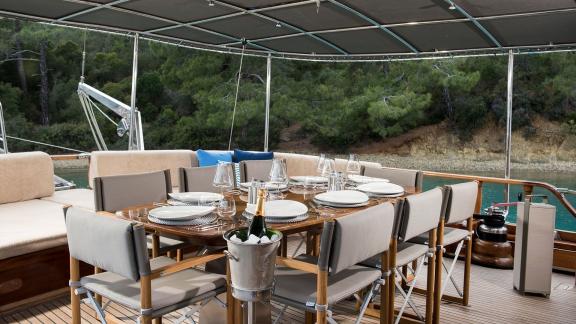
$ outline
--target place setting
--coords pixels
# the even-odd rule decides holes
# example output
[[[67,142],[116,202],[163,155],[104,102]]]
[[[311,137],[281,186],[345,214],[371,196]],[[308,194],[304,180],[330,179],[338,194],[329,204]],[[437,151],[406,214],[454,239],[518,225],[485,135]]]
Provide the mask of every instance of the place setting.
[[[291,223],[303,221],[309,218],[308,207],[304,204],[297,201],[289,200],[273,200],[269,201],[266,201],[264,208],[265,221],[268,223]],[[251,220],[256,210],[256,204],[248,204],[242,215],[248,220]]]

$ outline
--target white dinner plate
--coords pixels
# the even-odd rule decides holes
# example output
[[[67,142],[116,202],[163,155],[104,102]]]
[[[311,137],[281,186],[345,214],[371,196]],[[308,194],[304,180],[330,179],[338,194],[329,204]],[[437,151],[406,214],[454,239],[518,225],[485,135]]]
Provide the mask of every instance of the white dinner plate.
[[[208,202],[206,203],[212,202],[219,201],[223,199],[222,195],[218,193],[208,192],[180,192],[176,193],[169,193],[169,196],[173,199],[180,201],[187,202]]]
[[[358,191],[354,190],[342,190],[338,191],[331,191],[319,194],[314,197],[317,201],[324,203],[328,203],[342,205],[353,205],[360,204],[368,202],[369,198],[368,195],[363,192]]]
[[[264,207],[264,214],[266,219],[271,218],[292,218],[304,215],[308,212],[307,206],[299,202],[290,200],[274,200],[265,202]],[[256,205],[252,204],[248,204],[246,208],[246,212],[253,214],[255,213]]]
[[[359,175],[349,175],[348,178],[351,181],[358,184],[362,184],[376,182],[389,182],[389,180],[387,179],[371,177]]]
[[[368,183],[357,186],[357,190],[370,194],[379,195],[395,195],[404,193],[404,187],[392,183],[380,182],[374,182],[372,183]]]
[[[325,177],[317,176],[294,176],[290,177],[290,179],[295,182],[301,183],[320,184],[327,183],[328,181],[329,180]]]
[[[288,190],[288,185],[284,184],[278,185],[274,183],[269,182],[265,182],[265,188],[269,191],[276,191],[278,188],[280,191],[284,191]],[[251,185],[251,182],[242,182],[244,183],[240,183],[239,189],[243,191],[248,191]]]
[[[362,207],[368,205],[369,202],[367,201],[362,203],[356,204],[340,204],[332,202],[326,202],[313,199],[313,202],[317,204],[317,205],[333,207],[340,208],[349,208]]]
[[[190,220],[207,215],[211,213],[216,209],[212,206],[165,206],[150,210],[149,215],[153,218],[161,220],[178,221]]]

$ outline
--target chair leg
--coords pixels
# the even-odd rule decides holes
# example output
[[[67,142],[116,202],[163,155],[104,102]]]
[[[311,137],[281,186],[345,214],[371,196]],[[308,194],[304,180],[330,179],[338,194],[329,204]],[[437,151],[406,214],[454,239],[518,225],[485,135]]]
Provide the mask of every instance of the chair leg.
[[[71,305],[72,315],[72,324],[81,324],[80,296],[75,294],[75,288],[72,284],[70,290]],[[70,258],[70,282],[77,282],[80,280],[79,261],[73,258]]]
[[[396,319],[395,324],[398,324],[400,321],[407,305],[411,303],[410,298],[417,281],[419,275],[423,267],[423,264],[426,259],[426,257],[424,257],[420,262],[417,268],[417,270],[413,279],[410,285],[409,284],[410,287],[404,298],[405,298],[404,302],[401,307]],[[415,306],[411,305],[411,307],[412,307],[416,310]],[[401,293],[404,291],[400,289]]]
[[[159,318],[154,318],[153,320],[153,324],[162,324],[162,317],[157,317]]]
[[[472,238],[470,235],[466,243],[466,254],[464,274],[463,293],[462,305],[467,306],[469,305],[470,287],[470,274],[471,270],[472,252]],[[472,222],[469,220],[470,224]]]
[[[176,254],[176,261],[179,262],[183,260],[183,253],[182,249],[177,249]]]
[[[314,322],[315,314],[311,312],[305,312],[305,324],[314,324]]]
[[[440,293],[440,299],[443,295],[450,279],[454,283],[452,276],[452,274],[458,259],[458,256],[465,241],[461,241],[458,245],[455,251],[455,256],[451,264],[449,269],[447,271],[446,279],[444,279]],[[455,286],[458,291],[458,288],[455,284]],[[442,265],[444,266],[444,264],[442,261]]]
[[[364,299],[360,308],[359,313],[355,322],[355,324],[359,324],[362,318],[363,317],[367,307],[373,296],[374,296],[375,290],[377,290],[378,284],[378,282],[374,282],[370,288]]]

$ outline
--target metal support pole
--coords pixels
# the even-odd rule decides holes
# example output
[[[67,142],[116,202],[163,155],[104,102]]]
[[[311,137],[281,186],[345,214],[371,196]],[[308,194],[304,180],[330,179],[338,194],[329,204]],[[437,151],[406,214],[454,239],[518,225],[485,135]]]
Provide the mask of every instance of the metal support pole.
[[[140,134],[142,131],[139,120],[136,104],[137,81],[138,67],[138,59],[139,35],[137,32],[134,36],[133,63],[132,75],[131,96],[131,105],[130,117],[129,142],[128,150],[143,150],[143,142],[141,142],[142,135]]]
[[[3,113],[3,108],[1,102],[0,103],[0,134],[2,142],[2,146],[0,152],[1,153],[7,154],[8,152],[8,148],[6,136],[6,131],[4,118]]]
[[[272,64],[271,54],[268,54],[267,61],[267,67],[266,90],[266,96],[265,119],[265,124],[264,147],[264,151],[268,153],[269,147],[269,118],[270,108],[271,86],[271,62]]]
[[[513,93],[513,84],[514,62],[514,54],[511,49],[508,54],[508,63],[507,86],[507,103],[506,126],[506,155],[505,176],[506,180],[510,178],[511,168],[511,156],[512,128],[512,115]],[[505,201],[509,202],[510,185],[506,183],[505,190]]]

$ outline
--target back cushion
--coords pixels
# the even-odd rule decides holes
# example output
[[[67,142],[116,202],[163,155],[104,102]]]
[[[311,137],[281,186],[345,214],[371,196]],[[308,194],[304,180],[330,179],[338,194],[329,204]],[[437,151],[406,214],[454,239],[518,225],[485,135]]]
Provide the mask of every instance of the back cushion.
[[[190,167],[197,166],[194,152],[189,150],[149,150],[147,151],[102,151],[92,152],[90,160],[89,181],[90,186],[93,186],[93,179],[97,177],[112,176],[148,172],[159,171],[169,169],[172,177],[172,183],[175,187],[178,183],[178,170],[182,167]]]
[[[394,206],[390,203],[385,203],[343,217],[337,218],[335,224],[330,262],[330,274],[335,274],[351,266],[387,250],[391,239],[394,221]]]
[[[196,156],[198,160],[199,166],[202,167],[213,166],[218,164],[218,162],[232,162],[232,152],[228,151],[214,151],[212,150],[210,151],[199,149],[196,152]]]
[[[214,176],[216,172],[217,166],[211,166],[208,167],[183,168],[180,170],[181,174],[179,190],[182,192],[186,191],[193,192],[218,192],[221,190],[213,185]]]
[[[139,279],[133,235],[133,228],[131,223],[127,221],[98,215],[93,212],[75,208],[69,208],[66,214],[66,224],[69,250],[72,257],[85,262],[89,264],[133,280]]]
[[[271,152],[245,151],[236,149],[234,151],[233,158],[234,162],[238,163],[242,161],[251,160],[271,160],[274,158],[274,154],[275,153]]]
[[[257,180],[265,181],[269,180],[270,171],[272,166],[272,160],[255,160],[251,161],[243,161],[239,164],[241,172],[240,175],[241,176],[240,181],[243,182],[251,181],[253,178]]]
[[[414,187],[419,190],[421,190],[421,172],[417,170],[404,169],[383,167],[366,167],[364,171],[364,175],[370,177],[382,178],[387,179],[392,183],[403,186],[408,187]]]
[[[443,195],[443,190],[439,188],[436,188],[422,193],[409,196],[405,199],[404,207],[404,211],[402,215],[402,227],[399,239],[402,241],[406,241],[414,237],[429,231],[437,227],[439,222],[442,211]]]
[[[167,199],[167,194],[170,190],[167,180],[168,177],[165,171],[118,176],[100,177],[95,179],[95,191],[94,189],[96,210],[99,211],[103,210],[113,212],[132,206],[147,204],[155,202],[160,202]]]
[[[478,183],[475,181],[446,186],[448,187],[449,201],[447,205],[446,217],[446,221],[448,224],[461,222],[473,216],[476,204],[478,188]]]
[[[54,174],[53,163],[49,155],[42,152],[27,152],[23,153],[18,153],[0,154],[0,203],[6,203],[22,201],[50,196],[54,193],[54,187],[53,178]]]

